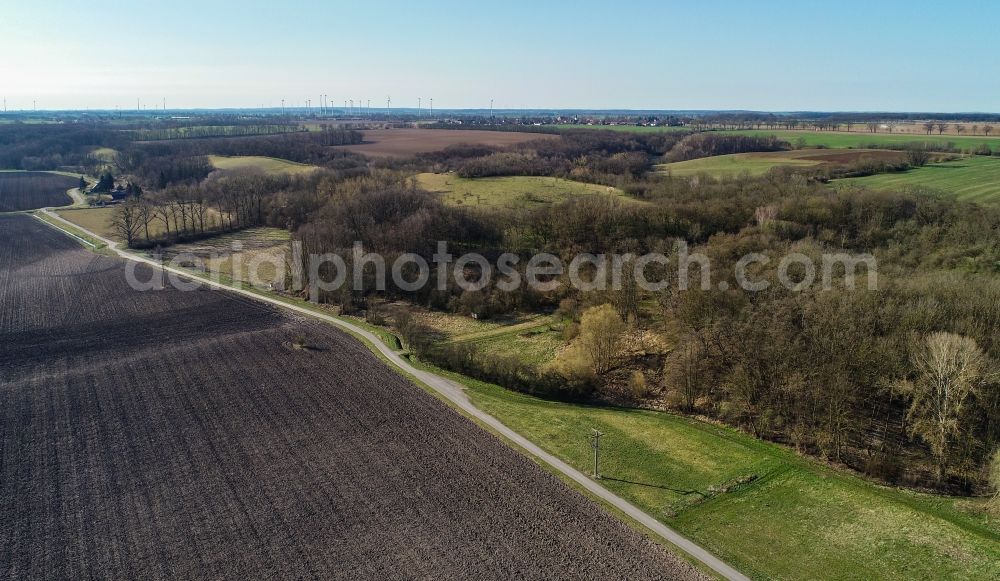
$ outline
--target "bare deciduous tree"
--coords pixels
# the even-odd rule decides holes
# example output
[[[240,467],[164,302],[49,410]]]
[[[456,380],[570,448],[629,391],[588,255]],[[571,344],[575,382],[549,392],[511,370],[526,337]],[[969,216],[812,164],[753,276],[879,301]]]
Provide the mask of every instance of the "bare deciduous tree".
[[[685,411],[692,411],[698,398],[707,390],[706,382],[711,380],[704,371],[702,364],[703,359],[708,356],[707,349],[704,342],[693,332],[676,348],[671,353],[664,365],[664,376],[667,382],[668,389],[679,396],[680,404]]]
[[[993,501],[995,502],[1000,501],[1000,449],[997,449],[992,456],[989,467],[988,480],[990,485],[994,492]]]
[[[902,391],[911,397],[911,404],[907,417],[910,422],[909,432],[927,443],[937,462],[937,478],[940,483],[945,476],[951,448],[956,439],[965,431],[964,421],[964,406],[969,397],[984,383],[991,373],[989,360],[973,339],[946,332],[938,332],[928,336],[914,351],[912,358],[917,377],[912,381],[902,382]]]
[[[129,200],[119,206],[115,211],[111,221],[111,225],[116,234],[125,241],[127,246],[132,246],[136,237],[142,228],[143,224],[140,214],[140,203],[134,200]]]

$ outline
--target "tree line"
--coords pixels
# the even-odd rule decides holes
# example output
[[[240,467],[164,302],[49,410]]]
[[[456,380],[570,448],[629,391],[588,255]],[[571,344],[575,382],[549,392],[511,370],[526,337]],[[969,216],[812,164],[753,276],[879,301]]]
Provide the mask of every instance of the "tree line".
[[[307,128],[301,125],[279,124],[243,124],[241,125],[203,125],[141,129],[134,130],[131,134],[132,139],[136,141],[144,141],[182,139],[193,139],[227,137],[239,137],[273,135],[307,131]]]

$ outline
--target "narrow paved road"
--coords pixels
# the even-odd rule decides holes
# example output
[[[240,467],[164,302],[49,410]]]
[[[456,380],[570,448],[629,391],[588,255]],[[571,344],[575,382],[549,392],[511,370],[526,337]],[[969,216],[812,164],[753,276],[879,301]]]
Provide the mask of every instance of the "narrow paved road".
[[[492,416],[474,406],[465,394],[461,385],[446,378],[415,367],[373,333],[345,322],[338,318],[242,289],[192,276],[190,272],[160,264],[150,259],[119,249],[116,242],[87,231],[89,235],[102,241],[122,258],[146,264],[188,278],[194,278],[213,288],[225,290],[328,322],[366,339],[387,359],[400,370],[414,377],[444,397],[456,407],[485,424],[541,461],[551,466],[595,495],[707,566],[726,579],[735,580],[749,580],[745,576],[695,543],[643,511],[631,503],[608,490],[591,478],[533,443]],[[47,209],[42,209],[45,214],[66,225],[84,230]]]

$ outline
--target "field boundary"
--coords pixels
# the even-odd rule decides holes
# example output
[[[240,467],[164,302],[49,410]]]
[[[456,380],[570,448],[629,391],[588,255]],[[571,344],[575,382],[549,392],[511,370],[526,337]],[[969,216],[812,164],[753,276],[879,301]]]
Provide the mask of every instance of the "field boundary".
[[[465,393],[462,385],[449,379],[416,367],[374,333],[329,314],[322,313],[233,285],[213,281],[197,276],[190,272],[160,264],[150,259],[119,248],[115,242],[89,232],[120,257],[187,278],[201,281],[213,288],[228,291],[333,324],[373,347],[379,356],[396,370],[426,386],[468,416],[485,425],[504,439],[557,471],[591,494],[704,565],[725,579],[742,581],[750,579],[686,537],[599,484],[594,480],[542,448],[474,405]],[[78,228],[47,209],[41,209],[43,213],[57,221]],[[66,232],[59,224],[41,220],[53,227]]]
[[[105,249],[106,245],[99,236],[94,235],[90,232],[67,221],[63,220],[66,224],[66,228],[52,222],[53,218],[58,219],[62,219],[56,215],[44,210],[38,210],[36,211],[26,212],[36,219],[49,226],[57,229],[89,247],[96,252]],[[97,242],[88,241],[85,236],[91,236],[92,234]]]

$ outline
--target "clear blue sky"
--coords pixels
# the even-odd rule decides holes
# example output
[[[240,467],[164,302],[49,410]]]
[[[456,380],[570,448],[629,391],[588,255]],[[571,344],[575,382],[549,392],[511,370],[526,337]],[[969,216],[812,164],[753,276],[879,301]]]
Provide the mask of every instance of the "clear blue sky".
[[[11,108],[73,108],[134,108],[138,97],[149,107],[166,99],[168,107],[236,107],[301,103],[325,93],[335,105],[354,97],[382,106],[391,94],[394,106],[416,106],[418,97],[433,98],[437,108],[487,107],[492,96],[498,108],[616,108],[683,109],[1000,111],[1000,51],[995,47],[1000,1],[851,0],[834,1],[579,1],[558,6],[542,1],[340,1],[96,0],[16,0],[0,10],[0,90]]]

